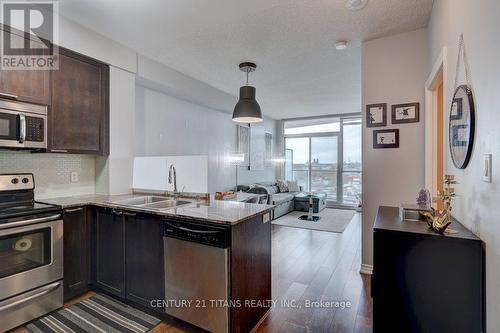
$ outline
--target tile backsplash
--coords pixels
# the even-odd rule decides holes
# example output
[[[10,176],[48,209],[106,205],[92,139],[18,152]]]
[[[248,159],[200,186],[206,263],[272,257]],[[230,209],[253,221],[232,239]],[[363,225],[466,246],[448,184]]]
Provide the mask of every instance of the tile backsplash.
[[[72,195],[95,194],[95,157],[86,155],[54,154],[0,151],[0,173],[20,173],[24,172],[33,173],[35,177],[35,194],[37,199]],[[78,182],[71,182],[71,172],[78,172]]]

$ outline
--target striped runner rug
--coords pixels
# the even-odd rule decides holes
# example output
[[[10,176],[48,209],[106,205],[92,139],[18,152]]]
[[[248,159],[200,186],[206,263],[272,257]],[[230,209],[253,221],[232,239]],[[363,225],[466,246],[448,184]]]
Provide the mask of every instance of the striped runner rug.
[[[67,308],[62,309],[39,319],[27,325],[26,328],[33,333],[78,333],[82,332],[103,333],[137,333],[148,332],[153,328],[160,323],[160,319],[156,318],[105,295],[98,294],[90,298],[77,303]]]

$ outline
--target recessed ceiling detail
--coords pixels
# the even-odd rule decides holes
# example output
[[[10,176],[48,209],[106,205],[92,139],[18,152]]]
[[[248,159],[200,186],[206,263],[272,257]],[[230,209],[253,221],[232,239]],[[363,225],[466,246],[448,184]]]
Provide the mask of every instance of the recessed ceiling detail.
[[[369,0],[369,4],[362,10],[353,12],[345,9],[345,1],[331,0],[300,1],[278,0],[222,0],[200,1],[172,0],[107,0],[60,0],[60,14],[136,50],[144,55],[234,96],[239,96],[236,87],[241,86],[241,77],[235,74],[235,70],[242,59],[251,59],[258,63],[259,71],[252,75],[252,85],[258,86],[258,100],[263,114],[277,119],[342,113],[361,112],[361,42],[365,40],[412,30],[427,26],[434,0]],[[345,38],[350,40],[349,47],[341,52],[335,50],[332,42]]]
[[[355,11],[361,10],[362,9],[367,5],[368,1],[369,0],[347,0],[345,6],[348,10]]]
[[[349,42],[346,40],[340,40],[335,43],[335,48],[338,50],[345,50],[348,46]]]

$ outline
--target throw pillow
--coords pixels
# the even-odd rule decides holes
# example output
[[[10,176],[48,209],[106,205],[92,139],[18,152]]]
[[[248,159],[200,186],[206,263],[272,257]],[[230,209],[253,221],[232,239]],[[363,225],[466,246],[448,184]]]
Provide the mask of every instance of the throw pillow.
[[[287,183],[289,192],[299,192],[300,190],[299,186],[297,181],[288,181]]]
[[[277,182],[277,186],[278,186],[280,192],[288,192],[289,190],[287,182],[286,182],[282,180],[278,180]]]

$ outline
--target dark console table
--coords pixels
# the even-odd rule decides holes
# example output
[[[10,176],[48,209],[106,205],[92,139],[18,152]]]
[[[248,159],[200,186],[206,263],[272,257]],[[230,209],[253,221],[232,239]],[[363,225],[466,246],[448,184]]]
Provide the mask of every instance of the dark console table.
[[[486,331],[485,320],[484,249],[483,242],[455,220],[450,227],[458,233],[439,235],[429,230],[424,221],[400,221],[397,207],[380,207],[374,224],[374,267],[372,279],[373,313],[373,332],[378,333],[397,332],[414,333],[418,332],[433,333],[480,333]]]

